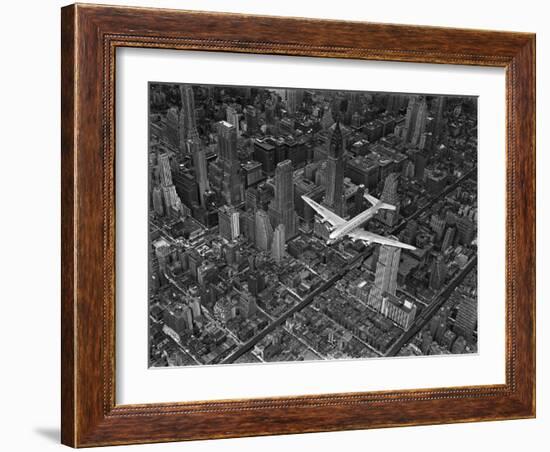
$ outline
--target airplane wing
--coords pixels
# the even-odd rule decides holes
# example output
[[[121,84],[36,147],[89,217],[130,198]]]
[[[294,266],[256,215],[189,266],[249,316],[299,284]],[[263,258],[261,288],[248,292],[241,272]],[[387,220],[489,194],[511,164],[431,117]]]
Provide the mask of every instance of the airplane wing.
[[[310,205],[315,211],[333,226],[336,227],[347,222],[345,220],[328,209],[322,206],[311,199],[304,195],[302,197],[304,201]]]
[[[417,249],[414,246],[404,243],[398,241],[393,239],[372,233],[363,229],[357,229],[347,234],[353,239],[362,240],[371,243],[376,243],[407,249],[413,250]]]

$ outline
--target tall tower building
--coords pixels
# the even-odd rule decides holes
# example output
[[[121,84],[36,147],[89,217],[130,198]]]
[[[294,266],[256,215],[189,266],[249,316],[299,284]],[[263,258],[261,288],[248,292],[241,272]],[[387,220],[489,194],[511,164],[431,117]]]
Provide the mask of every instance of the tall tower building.
[[[423,181],[425,178],[425,170],[426,164],[428,159],[426,154],[423,152],[417,152],[415,155],[415,160],[414,162],[415,166],[415,170],[414,177],[419,180]]]
[[[396,210],[391,210],[381,209],[377,214],[377,218],[385,224],[389,226],[393,226],[397,223],[399,208],[398,184],[399,178],[399,173],[390,173],[386,178],[381,198],[382,201],[396,207]]]
[[[420,101],[419,99],[417,114],[411,138],[411,144],[416,145],[420,145],[421,138],[426,129],[426,125],[428,114],[428,106],[425,97],[421,97]]]
[[[431,265],[430,274],[429,285],[432,290],[437,291],[443,287],[447,273],[447,267],[444,260],[443,255],[438,254],[435,258]]]
[[[240,128],[240,116],[235,108],[229,105],[226,109],[226,120],[235,127],[237,137],[239,137],[241,133]]]
[[[232,124],[226,121],[221,121],[217,123],[218,141],[218,158],[225,162],[238,161],[236,128]]]
[[[340,216],[343,214],[343,206],[344,200],[343,196],[344,186],[344,151],[343,140],[339,122],[337,122],[333,130],[329,146],[327,161],[327,170],[326,193],[324,200],[324,205]]]
[[[302,91],[298,89],[286,89],[284,94],[285,98],[286,108],[289,114],[294,115],[300,106],[302,102]]]
[[[219,232],[222,237],[229,241],[233,240],[240,235],[240,231],[239,212],[232,207],[228,206],[222,206],[218,211],[218,216]]]
[[[200,138],[189,140],[189,148],[192,158],[195,171],[195,177],[199,190],[200,205],[205,207],[205,193],[210,190],[209,184],[205,151]]]
[[[241,224],[240,229],[242,234],[250,243],[255,244],[255,216],[254,212],[247,211],[241,214],[239,218]]]
[[[265,114],[266,130],[266,134],[273,134],[276,130],[276,124],[275,111],[276,105],[272,98],[268,98],[265,103]]]
[[[156,214],[160,216],[164,215],[164,208],[162,198],[162,192],[159,186],[157,186],[153,188],[152,197],[152,203],[153,209],[156,213]]]
[[[358,113],[361,107],[361,93],[356,91],[347,93],[347,107],[344,116],[345,123],[349,125],[352,121],[351,120],[354,114]]]
[[[257,209],[255,216],[255,238],[256,248],[257,248],[263,251],[267,251],[270,250],[273,238],[273,230],[267,214],[263,209]]]
[[[248,105],[245,109],[245,117],[247,133],[249,136],[254,134],[258,132],[259,127],[258,120],[258,115],[257,110],[253,105]]]
[[[354,215],[358,215],[360,213],[364,210],[364,203],[365,187],[363,184],[359,185],[356,192],[354,196],[354,208],[355,210]]]
[[[274,228],[283,223],[285,230],[286,241],[296,235],[296,226],[297,218],[294,209],[294,188],[292,162],[289,160],[285,160],[277,165],[274,178],[275,186],[275,196],[270,204],[268,214]]]
[[[410,142],[416,121],[416,117],[418,112],[418,96],[410,96],[407,107],[404,126],[402,130],[402,139],[406,142]]]
[[[384,245],[380,245],[379,256],[376,269],[374,285],[369,294],[368,305],[380,312],[383,295],[388,292],[391,295],[395,295],[397,287],[397,276],[399,267],[401,248]]]
[[[164,153],[159,155],[158,161],[160,178],[161,184],[163,186],[168,186],[173,184],[172,175],[169,158],[168,154]]]
[[[459,243],[466,246],[470,246],[472,241],[475,237],[475,223],[471,219],[466,216],[459,216],[456,220],[456,224],[458,239]]]
[[[464,337],[470,342],[473,340],[473,334],[476,328],[477,322],[477,300],[475,295],[471,296],[465,296],[459,306],[454,328],[455,333]]]
[[[181,200],[176,191],[176,189],[173,183],[169,157],[168,154],[159,154],[159,169],[161,185],[160,188],[164,202],[165,210],[165,214],[173,214],[177,215],[183,213]]]
[[[419,143],[421,137],[425,130],[427,117],[428,117],[428,108],[426,100],[424,96],[411,96],[408,103],[402,137],[404,141],[415,146]]]
[[[443,252],[447,250],[450,246],[452,246],[455,235],[455,228],[451,226],[447,228],[444,237],[442,244],[441,249]]]
[[[165,129],[165,136],[168,142],[175,148],[179,148],[180,144],[180,134],[179,113],[177,107],[172,107],[168,109],[166,116]]]
[[[235,126],[225,121],[221,121],[217,124],[218,132],[218,159],[214,166],[215,173],[213,179],[213,184],[218,191],[225,199],[228,204],[232,205],[236,205],[240,203],[244,200],[244,191],[240,171],[240,164],[237,152],[237,138]]]
[[[152,243],[155,252],[155,256],[156,256],[161,274],[164,274],[168,265],[170,262],[171,248],[168,242],[163,238],[161,238]]]
[[[199,137],[196,126],[194,95],[191,85],[180,85],[181,104],[182,104],[180,112],[179,121],[180,125],[179,129],[180,139],[180,149],[183,153],[187,151],[187,140],[192,140]]]
[[[284,224],[279,224],[275,229],[273,237],[272,246],[272,256],[276,262],[280,262],[284,258],[285,250],[285,228]]]
[[[436,145],[440,143],[442,133],[444,124],[443,113],[445,107],[446,99],[444,96],[438,96],[434,98],[432,106],[434,117],[434,135],[433,144]]]

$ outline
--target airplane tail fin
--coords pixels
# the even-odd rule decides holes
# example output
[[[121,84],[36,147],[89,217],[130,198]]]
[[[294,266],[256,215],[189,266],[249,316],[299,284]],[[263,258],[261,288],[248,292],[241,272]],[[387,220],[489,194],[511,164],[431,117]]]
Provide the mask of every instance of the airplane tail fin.
[[[389,210],[393,210],[397,209],[393,205],[386,203],[381,203],[380,200],[371,195],[367,193],[366,192],[364,196],[372,205],[375,205],[379,204],[379,208]]]

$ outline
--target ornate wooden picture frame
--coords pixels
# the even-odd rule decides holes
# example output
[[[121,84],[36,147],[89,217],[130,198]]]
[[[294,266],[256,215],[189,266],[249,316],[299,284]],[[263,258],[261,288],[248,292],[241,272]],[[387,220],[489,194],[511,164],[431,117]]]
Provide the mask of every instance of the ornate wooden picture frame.
[[[535,417],[535,38],[534,34],[243,15],[75,4],[62,9],[62,369],[62,443],[76,447],[204,439],[492,420],[528,418]],[[502,67],[506,74],[506,383],[499,385],[335,394],[308,396],[135,405],[118,405],[115,400],[115,86],[116,48],[135,47],[334,58]]]

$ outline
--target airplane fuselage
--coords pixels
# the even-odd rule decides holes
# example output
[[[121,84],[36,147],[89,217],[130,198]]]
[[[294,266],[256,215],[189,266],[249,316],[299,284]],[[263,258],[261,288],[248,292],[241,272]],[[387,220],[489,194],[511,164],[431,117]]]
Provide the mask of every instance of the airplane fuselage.
[[[353,231],[361,226],[373,217],[380,209],[380,203],[375,205],[364,211],[345,223],[340,226],[336,227],[330,234],[327,243],[330,244],[335,242],[344,237],[349,233]]]

